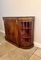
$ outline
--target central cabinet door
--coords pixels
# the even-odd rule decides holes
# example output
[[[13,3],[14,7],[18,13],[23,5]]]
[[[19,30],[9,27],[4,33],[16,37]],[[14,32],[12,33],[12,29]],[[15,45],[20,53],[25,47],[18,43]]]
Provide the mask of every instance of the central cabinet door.
[[[29,20],[24,18],[24,19],[19,18],[18,21],[18,30],[19,42],[19,46],[21,46],[25,48],[26,47],[31,45],[32,43],[32,21],[30,20],[29,22]]]

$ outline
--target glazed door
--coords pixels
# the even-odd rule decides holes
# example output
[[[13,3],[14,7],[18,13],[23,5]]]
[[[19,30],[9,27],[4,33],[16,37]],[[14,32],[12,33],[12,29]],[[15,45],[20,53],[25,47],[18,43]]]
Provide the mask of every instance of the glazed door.
[[[18,20],[18,24],[19,28],[18,30],[19,40],[19,45],[22,46],[27,47],[25,46],[30,46],[32,44],[32,40],[33,36],[32,37],[33,33],[32,31],[33,27],[33,21],[29,21],[28,19],[28,21],[24,21]]]

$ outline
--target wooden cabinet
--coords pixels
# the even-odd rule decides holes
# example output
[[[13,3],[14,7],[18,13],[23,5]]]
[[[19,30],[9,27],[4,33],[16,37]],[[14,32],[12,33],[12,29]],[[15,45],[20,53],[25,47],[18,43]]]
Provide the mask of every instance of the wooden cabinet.
[[[33,42],[34,40],[34,17],[3,17],[5,29],[5,36],[7,40],[13,42],[13,44],[15,44],[20,47],[25,48],[30,48],[34,46]]]

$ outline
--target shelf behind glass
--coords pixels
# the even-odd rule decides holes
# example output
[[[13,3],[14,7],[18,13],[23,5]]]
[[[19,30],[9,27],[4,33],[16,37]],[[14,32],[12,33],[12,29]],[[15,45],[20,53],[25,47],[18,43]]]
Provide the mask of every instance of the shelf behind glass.
[[[28,31],[28,29],[31,30],[33,29],[31,28],[27,28],[24,27],[20,29],[25,29],[23,30],[27,29]]]

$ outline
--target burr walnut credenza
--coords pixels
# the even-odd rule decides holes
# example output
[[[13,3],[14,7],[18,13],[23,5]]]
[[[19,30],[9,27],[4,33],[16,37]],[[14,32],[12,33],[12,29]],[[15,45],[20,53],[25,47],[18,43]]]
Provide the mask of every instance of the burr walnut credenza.
[[[34,16],[30,16],[28,17],[3,17],[4,24],[5,30],[5,36],[6,40],[10,41],[11,42],[17,46],[23,48],[30,48],[34,46],[34,23],[35,17]]]

